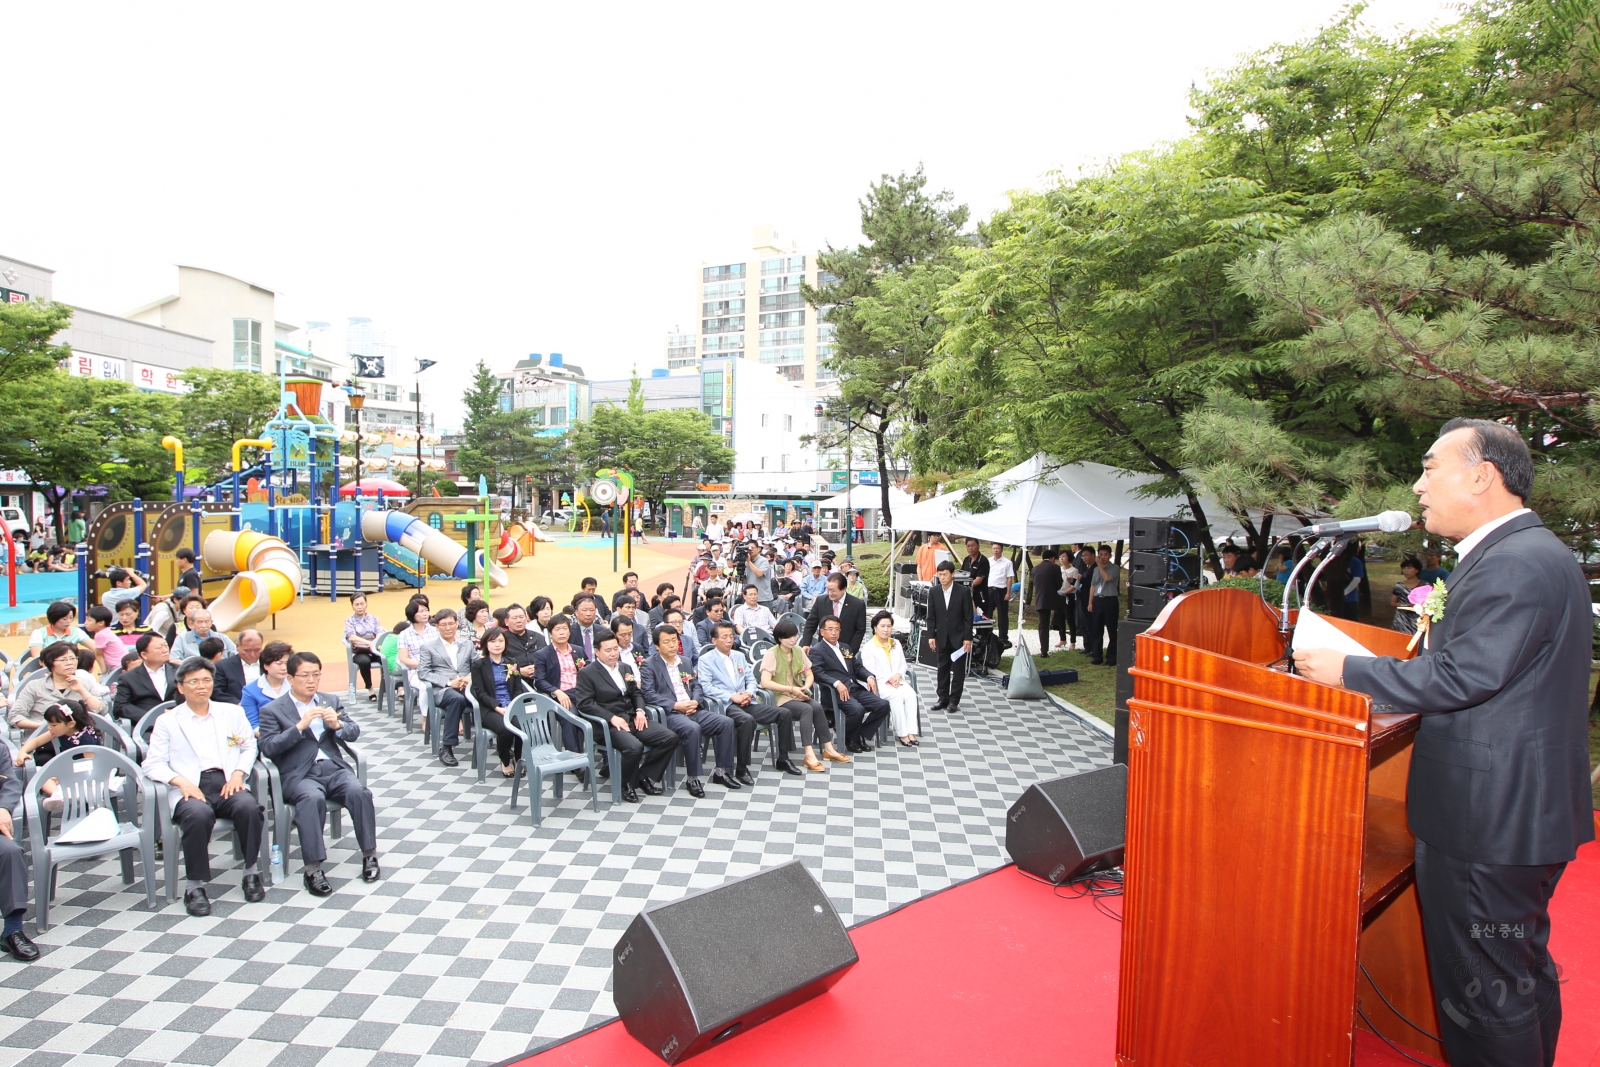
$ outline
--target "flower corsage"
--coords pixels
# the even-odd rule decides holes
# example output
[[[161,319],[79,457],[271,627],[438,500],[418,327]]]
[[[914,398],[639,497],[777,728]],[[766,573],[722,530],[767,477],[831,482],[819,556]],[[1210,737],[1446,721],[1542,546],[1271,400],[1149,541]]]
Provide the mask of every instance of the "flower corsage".
[[[1429,647],[1429,635],[1432,624],[1442,621],[1446,608],[1448,586],[1443,582],[1437,582],[1430,586],[1420,585],[1408,593],[1409,609],[1418,614],[1418,626],[1408,645],[1408,651],[1413,650],[1420,639],[1425,650]]]

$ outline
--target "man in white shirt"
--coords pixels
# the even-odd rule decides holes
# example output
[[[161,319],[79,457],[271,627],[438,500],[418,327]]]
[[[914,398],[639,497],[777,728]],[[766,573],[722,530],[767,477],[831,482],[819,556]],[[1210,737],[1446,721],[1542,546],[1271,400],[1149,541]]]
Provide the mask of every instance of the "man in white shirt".
[[[759,588],[753,584],[747,584],[743,590],[743,598],[741,604],[734,609],[732,620],[740,634],[753,627],[771,633],[776,624],[776,619],[769,607],[759,604]]]
[[[265,896],[258,866],[266,809],[247,788],[257,754],[254,732],[240,706],[213,701],[214,667],[199,657],[192,657],[178,668],[179,689],[184,702],[156,719],[143,769],[154,781],[167,783],[172,822],[181,834],[187,881],[184,902],[189,915],[206,916],[212,912],[205,885],[211,877],[209,851],[212,832],[218,817],[230,820],[241,837],[244,864],[243,895],[248,902],[260,902]]]
[[[995,619],[997,631],[1002,647],[1009,647],[1009,609],[1015,577],[1014,566],[1004,554],[1005,545],[995,541],[991,546],[988,581],[988,604]]]
[[[247,629],[239,633],[236,654],[226,657],[217,664],[216,699],[230,703],[240,703],[245,689],[261,676],[260,656],[264,646],[264,638],[258,630]]]

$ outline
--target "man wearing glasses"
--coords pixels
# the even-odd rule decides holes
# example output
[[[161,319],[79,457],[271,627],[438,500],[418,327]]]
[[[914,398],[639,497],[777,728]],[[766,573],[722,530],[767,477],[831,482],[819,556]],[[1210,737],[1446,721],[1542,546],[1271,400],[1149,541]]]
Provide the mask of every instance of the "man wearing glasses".
[[[249,902],[261,902],[265,895],[258,864],[266,810],[246,786],[258,753],[254,732],[242,708],[237,705],[213,701],[214,666],[200,657],[191,657],[177,669],[178,687],[183,703],[161,715],[155,723],[143,769],[153,780],[167,784],[172,821],[179,829],[186,868],[185,908],[191,916],[208,916],[212,911],[205,887],[211,876],[209,852],[212,832],[218,817],[230,820],[241,837],[244,863],[243,896]]]
[[[334,892],[323,871],[327,856],[323,830],[329,800],[345,808],[350,816],[363,857],[362,879],[375,883],[381,875],[376,853],[376,824],[373,794],[360,780],[341,752],[349,752],[348,743],[358,739],[361,729],[343,708],[337,695],[318,693],[322,670],[319,657],[303,651],[288,660],[290,692],[263,706],[260,711],[261,752],[276,763],[281,776],[284,800],[295,807],[295,820],[305,864],[303,883],[313,895],[326,896]]]

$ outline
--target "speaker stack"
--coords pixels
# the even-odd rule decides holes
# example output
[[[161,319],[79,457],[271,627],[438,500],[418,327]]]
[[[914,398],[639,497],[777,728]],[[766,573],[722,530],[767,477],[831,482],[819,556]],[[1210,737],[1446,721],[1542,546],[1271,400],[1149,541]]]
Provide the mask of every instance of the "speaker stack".
[[[634,919],[613,950],[613,996],[627,1032],[671,1065],[779,1014],[829,989],[858,958],[846,929],[819,884],[799,861],[793,861],[691,896],[646,908]]]
[[[1135,664],[1136,636],[1147,629],[1170,600],[1182,593],[1200,588],[1202,563],[1200,525],[1194,521],[1165,518],[1137,517],[1130,519],[1129,608],[1127,617],[1119,622],[1117,634],[1117,670],[1114,717],[1115,721],[1114,760],[1120,764],[1127,764],[1128,702],[1133,693],[1133,677],[1127,672]]]
[[[1091,871],[1120,866],[1125,855],[1127,766],[1113,766],[1033,784],[1007,812],[1006,847],[1018,869],[1059,886]]]

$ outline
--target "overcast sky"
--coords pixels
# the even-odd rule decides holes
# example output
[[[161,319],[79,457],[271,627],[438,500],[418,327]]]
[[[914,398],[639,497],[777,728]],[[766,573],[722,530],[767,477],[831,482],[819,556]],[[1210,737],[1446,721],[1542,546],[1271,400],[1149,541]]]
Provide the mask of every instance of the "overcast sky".
[[[530,352],[560,351],[596,378],[662,365],[665,332],[694,329],[690,271],[748,248],[751,226],[769,222],[804,246],[858,241],[858,197],[881,174],[925,165],[933,186],[951,189],[980,218],[1006,203],[1006,192],[1186,133],[1186,91],[1242,54],[1310,33],[1341,10],[1339,0],[1242,0],[848,3],[435,4],[13,5],[5,14],[8,115],[0,253],[56,269],[56,298],[118,315],[175,289],[177,262],[209,267],[276,289],[284,322],[370,316],[402,354],[441,360],[424,392],[448,425],[458,418],[456,361],[505,367]],[[1379,28],[1451,21],[1455,5],[1437,0],[1375,0],[1365,18]]]

